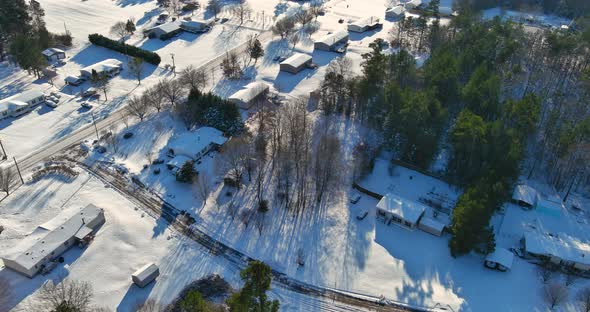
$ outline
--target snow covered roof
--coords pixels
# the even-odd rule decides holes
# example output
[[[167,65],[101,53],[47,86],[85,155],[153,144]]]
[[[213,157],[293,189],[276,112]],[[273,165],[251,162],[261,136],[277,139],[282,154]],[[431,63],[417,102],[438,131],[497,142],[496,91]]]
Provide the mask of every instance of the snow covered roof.
[[[169,166],[177,168],[181,168],[183,164],[187,162],[188,161],[192,161],[193,159],[187,156],[183,155],[177,155],[171,159],[167,164],[167,166]]]
[[[234,102],[242,102],[247,103],[251,101],[259,95],[264,92],[269,91],[269,85],[263,82],[255,82],[248,85],[244,88],[236,92],[227,99]]]
[[[312,56],[311,56],[307,54],[299,53],[295,53],[295,54],[291,56],[279,64],[282,65],[289,65],[296,68],[299,67],[312,60]]]
[[[186,21],[181,21],[181,26],[183,27],[196,28],[200,28],[204,26],[208,26],[212,24],[214,22],[211,20],[192,20],[188,21],[184,20]]]
[[[52,56],[59,53],[64,53],[66,52],[60,49],[54,48],[48,48],[43,51],[42,50],[42,54],[48,57]]]
[[[380,20],[377,16],[371,16],[366,18],[358,20],[354,22],[349,24],[349,26],[355,26],[360,28],[369,27],[375,26],[375,25],[379,24]]]
[[[506,249],[502,248],[496,248],[494,252],[490,254],[486,257],[486,261],[497,263],[505,267],[506,268],[511,269],[513,263],[514,255],[513,253]]]
[[[148,30],[151,31],[158,29],[165,33],[171,33],[180,29],[180,25],[181,25],[179,21],[174,21],[166,23],[154,27]]]
[[[427,208],[423,205],[418,203],[410,200],[403,199],[400,197],[391,193],[389,193],[382,198],[377,205],[377,208],[388,212],[394,214],[407,221],[414,223],[416,223],[420,217]]]
[[[347,31],[337,31],[337,32],[330,34],[327,35],[323,37],[316,41],[314,42],[317,43],[322,43],[326,45],[330,46],[341,41],[347,40],[349,35]]]
[[[530,253],[541,255],[557,257],[564,260],[583,264],[590,265],[590,245],[576,238],[564,233],[559,233],[556,235],[552,235],[541,233],[537,231],[524,232],[525,246],[525,250]]]
[[[94,70],[98,73],[102,73],[103,72],[112,70],[116,68],[122,68],[123,64],[121,61],[114,59],[107,59],[102,61],[86,67],[79,71],[83,74],[91,75],[93,70]]]
[[[27,250],[17,257],[14,261],[26,269],[31,270],[34,266],[43,261],[45,257],[49,256],[58,257],[52,253],[72,238],[78,236],[79,231],[83,231],[90,233],[93,229],[88,232],[85,228],[87,224],[92,223],[97,219],[103,215],[103,210],[90,203],[64,222],[58,227],[50,232],[43,238],[37,242]]]
[[[445,224],[434,219],[429,217],[424,217],[420,220],[420,224],[426,226],[439,232],[441,232],[444,230]]]
[[[153,274],[159,270],[158,266],[153,263],[148,263],[133,273],[132,276],[141,281],[143,281],[150,277]]]
[[[528,185],[524,184],[520,184],[515,187],[512,197],[513,200],[521,201],[531,205],[533,206],[536,204],[537,196],[537,192],[535,189]]]
[[[407,9],[412,9],[420,6],[421,4],[422,6],[422,0],[412,0],[404,4]]]
[[[224,144],[227,140],[221,131],[211,127],[202,127],[193,132],[184,132],[178,135],[175,135],[168,143],[168,147],[174,150],[175,156],[181,155],[195,159],[194,158],[200,153],[204,152],[212,143],[215,144],[220,145]]]
[[[561,210],[565,208],[563,204],[559,198],[559,201],[555,201],[555,198],[550,197],[546,196],[538,196],[537,199],[535,209],[538,211],[544,212],[553,215],[557,215],[561,214]]]
[[[4,99],[0,100],[0,111],[10,111],[20,107],[29,105],[27,103],[33,100],[44,96],[44,93],[40,91],[30,90],[16,95],[11,96]]]
[[[404,13],[405,12],[405,8],[403,6],[399,5],[398,6],[392,7],[387,9],[386,11],[386,15],[400,15]]]

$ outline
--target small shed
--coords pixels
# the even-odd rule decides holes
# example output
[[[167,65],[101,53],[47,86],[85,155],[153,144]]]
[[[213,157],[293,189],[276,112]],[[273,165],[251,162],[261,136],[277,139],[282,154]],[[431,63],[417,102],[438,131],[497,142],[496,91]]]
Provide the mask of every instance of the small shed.
[[[65,51],[62,50],[57,48],[49,48],[43,51],[42,52],[42,53],[46,60],[51,63],[60,60],[65,59],[66,56]]]
[[[347,43],[349,39],[349,35],[347,31],[340,31],[327,35],[314,42],[314,49],[318,50],[327,51],[337,51],[339,46]]]
[[[376,29],[382,27],[383,25],[378,17],[374,16],[371,16],[364,19],[361,19],[349,24],[348,27],[348,31],[353,32],[361,33],[370,30]]]
[[[307,67],[310,67],[312,63],[312,56],[305,54],[301,53],[297,53],[280,63],[280,70],[295,74]]]
[[[68,85],[74,86],[78,86],[84,82],[85,81],[83,78],[76,76],[70,75],[66,77],[65,76],[64,82]]]
[[[389,193],[382,198],[377,205],[377,216],[384,218],[387,224],[389,224],[393,222],[403,227],[414,229],[418,224],[426,209],[424,205],[418,203],[410,200],[403,199],[396,195]]]
[[[158,266],[153,263],[148,263],[138,270],[132,274],[132,281],[138,286],[142,288],[146,286],[154,280],[159,276],[159,270]]]
[[[537,202],[537,198],[538,194],[536,190],[530,186],[524,184],[520,184],[515,187],[512,197],[512,201],[519,205],[524,207],[531,208],[535,206]]]
[[[496,250],[485,258],[484,265],[488,268],[492,269],[496,269],[503,272],[511,269],[513,262],[514,254],[508,250],[503,248],[496,248]]]
[[[180,25],[180,28],[185,31],[193,33],[201,33],[206,32],[212,27],[213,21],[211,20],[190,20],[188,21],[182,21]]]
[[[422,0],[412,0],[408,2],[404,4],[404,6],[406,10],[410,10],[415,9],[421,6],[422,4]]]
[[[236,92],[228,98],[228,102],[229,101],[235,104],[239,107],[243,109],[248,109],[253,106],[256,101],[265,98],[268,93],[270,89],[269,85],[263,82],[254,82],[241,89]]]
[[[157,38],[163,40],[169,39],[182,31],[181,24],[177,21],[162,24],[154,27],[147,30],[146,33],[149,38]]]
[[[398,19],[404,17],[405,13],[405,9],[403,6],[400,5],[386,9],[386,18],[394,19]]]
[[[105,74],[110,77],[114,77],[115,75],[119,74],[123,67],[123,63],[116,59],[107,59],[102,61],[86,67],[80,70],[80,76],[85,79],[89,79],[92,77],[92,73],[95,72],[100,75],[101,74]]]
[[[432,218],[431,218],[424,216],[424,217],[420,219],[419,228],[424,231],[433,235],[437,236],[441,236],[444,230],[445,226],[446,225],[442,223]]]

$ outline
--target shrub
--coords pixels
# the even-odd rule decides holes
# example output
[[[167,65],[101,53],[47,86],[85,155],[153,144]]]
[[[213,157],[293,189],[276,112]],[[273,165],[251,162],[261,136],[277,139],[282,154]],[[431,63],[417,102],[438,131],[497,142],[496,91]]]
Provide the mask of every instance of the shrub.
[[[89,37],[89,41],[94,44],[100,46],[117,51],[117,52],[125,54],[130,56],[137,57],[142,59],[146,62],[154,65],[158,65],[161,61],[160,56],[156,53],[146,50],[130,45],[117,41],[110,39],[99,34],[90,34]]]
[[[192,183],[197,175],[197,173],[194,168],[193,166],[193,162],[191,161],[186,161],[182,166],[176,175],[176,180],[183,183]]]

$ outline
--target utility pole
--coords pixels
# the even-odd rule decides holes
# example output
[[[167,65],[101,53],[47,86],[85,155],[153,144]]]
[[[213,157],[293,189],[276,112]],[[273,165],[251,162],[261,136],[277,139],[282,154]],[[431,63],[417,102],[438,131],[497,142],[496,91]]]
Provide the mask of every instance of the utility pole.
[[[175,68],[176,70],[175,64],[175,60],[174,55],[175,57],[174,53],[170,53],[172,60],[173,65],[172,66],[174,78],[176,76],[176,72]]]
[[[24,184],[24,180],[22,176],[21,172],[15,157],[13,157],[13,158],[15,165],[16,168],[18,173],[21,180],[21,183]]]
[[[2,155],[2,160],[6,160],[7,158],[7,154],[5,150],[1,140],[0,141],[0,146],[2,150],[3,156]]]
[[[95,129],[97,139],[97,143],[100,139],[99,138],[99,135],[97,127],[95,118],[93,112],[91,112],[92,120],[93,120],[93,124]]]

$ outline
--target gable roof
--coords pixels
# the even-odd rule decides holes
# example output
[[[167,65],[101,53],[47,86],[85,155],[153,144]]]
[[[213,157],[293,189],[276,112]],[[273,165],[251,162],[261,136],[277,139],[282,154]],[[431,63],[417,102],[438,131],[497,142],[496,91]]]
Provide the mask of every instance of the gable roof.
[[[423,205],[418,203],[411,200],[407,200],[400,197],[391,193],[387,193],[379,202],[376,206],[380,209],[396,215],[405,220],[415,224],[427,208]]]

